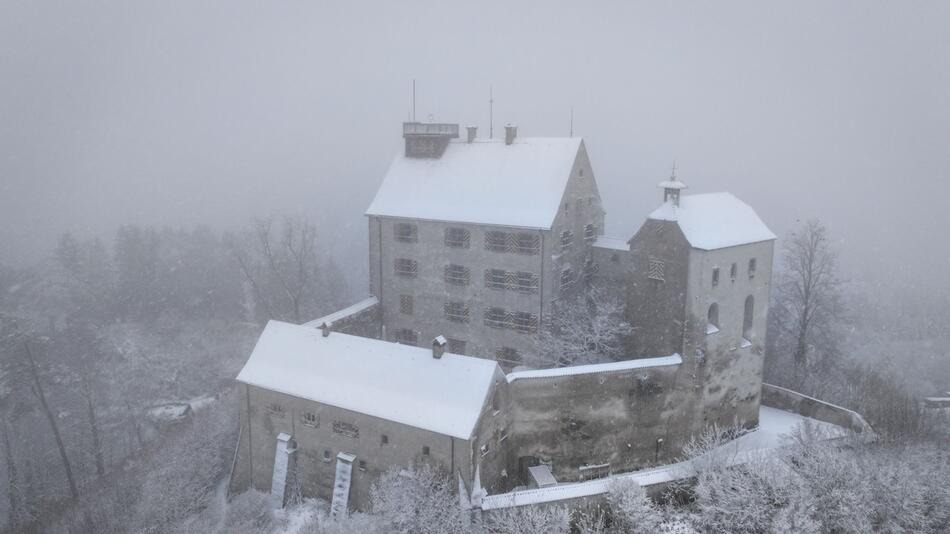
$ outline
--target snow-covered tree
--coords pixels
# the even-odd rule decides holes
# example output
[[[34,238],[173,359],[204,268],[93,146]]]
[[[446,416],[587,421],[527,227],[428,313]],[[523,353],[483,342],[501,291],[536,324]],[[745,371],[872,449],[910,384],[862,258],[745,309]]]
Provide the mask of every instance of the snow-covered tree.
[[[469,528],[469,519],[460,508],[457,496],[452,493],[452,483],[448,474],[434,468],[427,463],[420,466],[406,469],[392,469],[381,476],[371,489],[371,502],[373,513],[379,516],[385,523],[389,532],[404,534],[438,534],[448,532],[466,533]]]
[[[624,301],[622,295],[593,285],[588,291],[569,300],[559,302],[547,323],[543,327],[537,343],[537,362],[530,362],[539,367],[556,367],[618,360],[624,355],[624,340],[634,331],[624,317]]]
[[[570,530],[570,513],[564,506],[556,505],[540,505],[508,508],[486,513],[483,524],[485,534],[524,534],[533,533],[568,534]]]

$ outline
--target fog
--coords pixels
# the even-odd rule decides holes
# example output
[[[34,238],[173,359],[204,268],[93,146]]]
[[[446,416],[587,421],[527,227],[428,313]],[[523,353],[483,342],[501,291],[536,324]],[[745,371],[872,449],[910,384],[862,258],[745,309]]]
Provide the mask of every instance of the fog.
[[[417,118],[476,125],[487,136],[489,86],[494,90],[494,132],[511,122],[526,136],[568,136],[573,107],[573,134],[584,137],[607,208],[607,233],[630,235],[661,197],[655,186],[674,165],[692,193],[727,190],[747,201],[780,236],[804,218],[821,218],[839,242],[845,273],[852,277],[907,283],[925,276],[945,287],[950,261],[950,245],[940,237],[949,226],[950,136],[950,5],[945,3],[823,2],[765,3],[501,2],[260,3],[256,2],[3,2],[0,10],[0,261],[17,264],[45,257],[60,232],[109,237],[123,223],[234,228],[257,216],[295,212],[315,219],[341,259],[364,263],[365,225],[362,215],[401,141],[399,124],[410,116],[410,80],[417,81]]]

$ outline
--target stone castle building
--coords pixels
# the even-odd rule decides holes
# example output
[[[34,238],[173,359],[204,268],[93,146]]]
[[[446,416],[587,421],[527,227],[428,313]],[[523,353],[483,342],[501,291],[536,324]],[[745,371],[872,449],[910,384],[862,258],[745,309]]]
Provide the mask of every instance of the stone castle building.
[[[370,296],[348,308],[303,325],[269,322],[238,379],[242,386],[242,423],[231,483],[234,490],[254,486],[283,501],[289,488],[332,501],[334,508],[366,508],[372,482],[386,470],[428,462],[458,477],[462,500],[473,501],[520,488],[589,480],[675,461],[688,439],[715,423],[753,428],[758,424],[762,390],[762,363],[775,237],[750,207],[728,193],[682,196],[685,185],[673,177],[661,183],[663,201],[630,239],[603,236],[604,210],[583,140],[575,138],[521,138],[508,126],[504,140],[478,139],[474,127],[460,140],[458,125],[405,123],[405,151],[394,159],[369,210]],[[551,369],[525,369],[524,356],[537,351],[540,326],[557,312],[559,302],[585,291],[593,283],[624,296],[626,318],[635,328],[622,361]]]

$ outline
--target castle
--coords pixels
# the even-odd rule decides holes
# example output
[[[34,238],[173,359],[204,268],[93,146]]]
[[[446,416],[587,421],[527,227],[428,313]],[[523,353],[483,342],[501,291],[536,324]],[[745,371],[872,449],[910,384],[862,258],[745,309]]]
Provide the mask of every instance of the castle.
[[[231,481],[233,490],[251,486],[270,492],[282,503],[290,488],[332,501],[334,509],[366,508],[372,482],[385,471],[426,461],[458,477],[460,496],[469,500],[524,488],[595,479],[674,461],[688,440],[713,424],[756,427],[763,393],[762,367],[775,237],[750,207],[728,193],[684,195],[685,185],[674,176],[660,183],[663,199],[633,236],[605,237],[602,201],[584,143],[580,138],[519,138],[515,127],[506,127],[504,139],[481,139],[470,126],[461,140],[457,124],[404,123],[405,149],[393,161],[368,211],[370,296],[352,306],[300,326],[270,321],[237,379],[242,389],[241,431]],[[565,367],[529,369],[523,364],[539,351],[539,335],[562,304],[596,286],[623,297],[625,318],[634,328],[620,361]]]

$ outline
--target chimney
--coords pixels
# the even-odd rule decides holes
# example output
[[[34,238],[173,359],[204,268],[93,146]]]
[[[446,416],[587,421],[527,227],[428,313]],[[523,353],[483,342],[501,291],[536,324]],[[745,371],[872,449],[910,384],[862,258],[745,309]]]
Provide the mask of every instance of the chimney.
[[[476,137],[477,126],[469,126],[465,129],[467,129],[467,143],[472,143]]]
[[[445,352],[445,348],[447,341],[445,337],[440,335],[433,339],[432,344],[432,355],[434,359],[440,359]]]
[[[509,124],[505,126],[505,145],[511,145],[517,135],[517,127]]]
[[[326,322],[325,322],[320,325],[321,332],[322,330],[322,335],[323,337],[327,337],[330,335],[331,331],[330,324]]]

